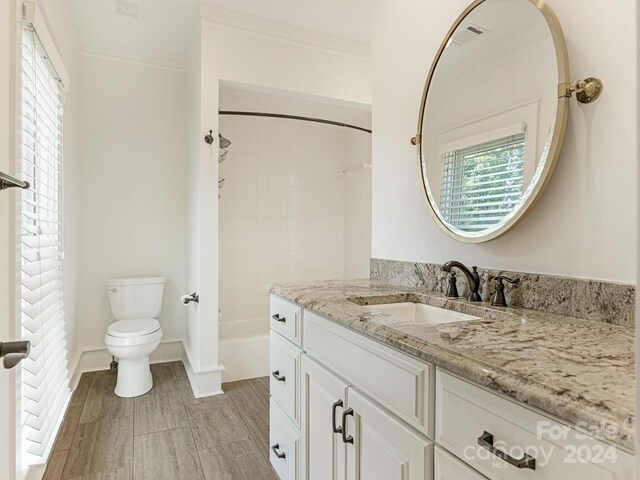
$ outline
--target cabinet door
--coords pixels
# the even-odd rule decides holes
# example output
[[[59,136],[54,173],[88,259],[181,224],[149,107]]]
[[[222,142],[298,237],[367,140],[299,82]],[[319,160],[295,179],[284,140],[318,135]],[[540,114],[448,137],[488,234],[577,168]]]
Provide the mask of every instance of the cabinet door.
[[[342,413],[346,404],[347,384],[304,354],[301,361],[302,381],[302,398],[301,419],[303,442],[303,450],[301,470],[303,479],[314,480],[344,480],[345,476],[344,461],[345,447],[340,434]]]
[[[367,399],[356,390],[348,388],[349,408],[345,413],[344,426],[346,439],[352,443],[348,443],[346,463],[348,480],[431,480],[433,476],[433,444],[404,425],[398,420]]]

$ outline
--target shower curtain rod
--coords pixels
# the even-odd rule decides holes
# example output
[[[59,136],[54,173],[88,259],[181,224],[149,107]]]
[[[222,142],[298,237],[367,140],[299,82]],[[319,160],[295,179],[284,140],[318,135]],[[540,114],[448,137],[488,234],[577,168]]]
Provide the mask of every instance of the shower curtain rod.
[[[372,133],[372,130],[340,122],[329,120],[310,117],[292,115],[258,112],[230,111],[220,110],[219,115],[249,116],[264,117],[281,118],[320,123],[338,126],[363,131],[368,133]]]

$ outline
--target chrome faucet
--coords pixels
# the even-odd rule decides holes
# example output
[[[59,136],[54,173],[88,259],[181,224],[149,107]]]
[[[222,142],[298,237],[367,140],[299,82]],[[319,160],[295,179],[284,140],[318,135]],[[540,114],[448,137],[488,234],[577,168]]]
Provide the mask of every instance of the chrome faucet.
[[[442,271],[451,272],[451,269],[455,267],[459,269],[466,277],[470,292],[470,293],[466,300],[473,302],[481,302],[482,300],[478,292],[479,288],[479,275],[477,272],[477,267],[473,265],[472,271],[462,263],[457,261],[448,261],[442,267]]]

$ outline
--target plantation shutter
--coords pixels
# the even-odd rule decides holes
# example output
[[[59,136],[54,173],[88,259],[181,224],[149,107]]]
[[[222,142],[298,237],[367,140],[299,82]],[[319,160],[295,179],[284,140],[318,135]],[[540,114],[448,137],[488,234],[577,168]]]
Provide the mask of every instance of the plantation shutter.
[[[21,271],[20,317],[22,329],[22,338],[31,342],[31,353],[22,364],[22,452],[25,464],[37,464],[46,461],[69,398],[63,291],[62,142],[62,98],[60,82],[32,26],[24,25],[22,39],[22,74],[21,169],[23,178],[31,184],[31,189],[23,190],[20,208],[19,248]]]
[[[453,226],[465,231],[479,231],[490,227],[504,218],[515,206],[522,196],[525,152],[525,133],[520,133],[465,148],[447,152],[442,155],[443,166],[440,211],[444,219]]]

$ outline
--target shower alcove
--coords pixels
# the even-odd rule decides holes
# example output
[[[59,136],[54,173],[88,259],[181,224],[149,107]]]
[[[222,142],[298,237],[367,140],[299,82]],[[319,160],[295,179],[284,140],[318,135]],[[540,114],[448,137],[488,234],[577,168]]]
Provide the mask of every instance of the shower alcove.
[[[232,143],[225,149],[218,149],[219,167],[219,334],[221,363],[225,366],[224,381],[267,375],[269,362],[269,297],[265,285],[292,281],[368,278],[371,240],[371,134],[357,129],[295,119],[223,114],[230,111],[272,113],[329,120],[370,129],[371,115],[369,106],[254,87],[235,83],[222,82],[219,94],[219,129],[222,136]]]

